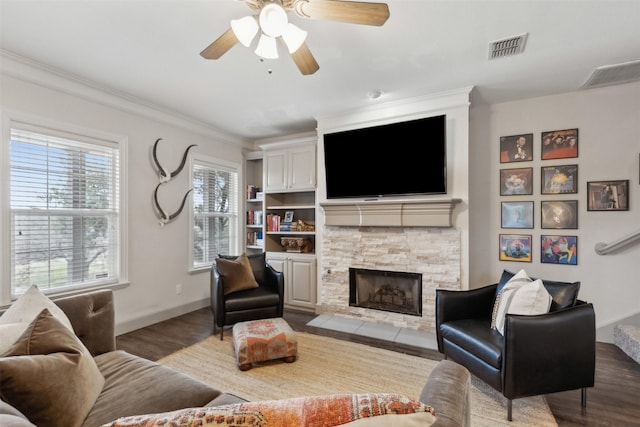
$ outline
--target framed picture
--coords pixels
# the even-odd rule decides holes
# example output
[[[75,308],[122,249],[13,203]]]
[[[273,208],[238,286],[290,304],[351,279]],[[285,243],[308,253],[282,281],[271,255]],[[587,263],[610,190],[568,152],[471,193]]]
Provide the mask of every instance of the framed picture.
[[[625,211],[629,210],[629,202],[628,198],[629,190],[629,180],[616,180],[612,181],[595,181],[587,182],[587,211]]]
[[[532,229],[534,225],[534,201],[526,201],[522,202],[501,202],[501,228],[511,228]]]
[[[578,165],[562,165],[558,166],[541,167],[541,194],[561,194],[578,193]]]
[[[577,242],[577,236],[551,235],[541,235],[541,262],[544,263],[574,265],[578,265]]]
[[[532,177],[533,173],[533,168],[519,168],[515,169],[500,169],[500,196],[515,195],[529,195],[533,194],[533,181]]]
[[[565,201],[541,201],[541,228],[546,229],[578,229],[578,212],[577,208],[578,202],[577,200],[569,200]]]
[[[570,129],[542,132],[541,137],[541,141],[542,145],[541,150],[541,160],[568,158],[574,158],[578,157],[578,128],[575,129]]]
[[[532,239],[532,235],[501,234],[499,236],[499,257],[500,261],[532,262],[531,245]]]
[[[283,222],[285,222],[289,223],[293,222],[294,212],[295,211],[285,211]]]
[[[533,133],[530,134],[525,134],[500,137],[500,162],[503,163],[527,161],[533,161]]]

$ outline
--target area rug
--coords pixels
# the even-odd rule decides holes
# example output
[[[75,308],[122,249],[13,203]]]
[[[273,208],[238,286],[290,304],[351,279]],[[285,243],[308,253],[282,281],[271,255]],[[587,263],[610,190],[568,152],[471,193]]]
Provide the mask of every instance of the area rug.
[[[298,359],[293,363],[278,361],[261,362],[245,373],[237,368],[232,347],[232,337],[227,336],[222,342],[217,335],[160,359],[159,363],[190,375],[223,391],[237,395],[251,401],[341,393],[387,392],[398,393],[417,398],[430,372],[438,362],[423,358],[365,345],[297,331],[298,347]],[[513,400],[513,422],[507,422],[506,399],[477,378],[472,377],[472,426],[487,427],[501,426],[518,427],[557,427],[556,422],[543,396]]]

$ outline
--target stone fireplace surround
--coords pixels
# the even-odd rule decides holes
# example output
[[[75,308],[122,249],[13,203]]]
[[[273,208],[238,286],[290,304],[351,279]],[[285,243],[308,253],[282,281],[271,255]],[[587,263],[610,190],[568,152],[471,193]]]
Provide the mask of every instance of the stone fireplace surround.
[[[325,212],[325,225],[321,237],[322,241],[320,275],[321,279],[316,313],[336,315],[433,333],[435,329],[435,288],[461,289],[462,236],[460,231],[451,225],[451,214],[459,199],[449,200],[364,202],[352,203],[332,203],[320,204]],[[422,316],[403,314],[349,306],[349,267],[380,270],[412,272],[422,274]],[[403,221],[404,212],[424,211],[411,216],[411,220]]]

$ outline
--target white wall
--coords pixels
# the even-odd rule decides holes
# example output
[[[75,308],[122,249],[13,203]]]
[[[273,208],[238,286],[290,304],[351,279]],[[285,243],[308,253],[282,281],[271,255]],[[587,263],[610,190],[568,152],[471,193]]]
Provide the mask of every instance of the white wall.
[[[597,242],[610,243],[640,230],[640,186],[639,182],[640,130],[640,82],[494,105],[472,107],[470,131],[470,231],[471,272],[470,283],[472,288],[496,282],[503,269],[517,270],[523,268],[533,276],[565,281],[581,281],[580,299],[594,303],[599,340],[610,342],[610,329],[616,322],[640,314],[640,244],[636,244],[617,253],[604,256],[597,255],[593,249]],[[501,201],[534,200],[534,229],[515,231],[533,235],[533,263],[504,262],[498,260],[498,234],[514,231],[501,229]],[[587,211],[586,181],[630,179],[629,197],[630,211],[603,212]],[[579,128],[579,158],[540,161],[540,136],[542,131]],[[567,266],[540,263],[540,234],[562,234],[578,236],[578,266]],[[540,166],[578,164],[579,189],[577,194],[540,196]],[[578,200],[578,230],[556,230],[540,229],[540,200]],[[499,196],[499,169],[514,167],[533,167],[534,175],[533,196]],[[534,158],[533,162],[499,163],[499,137],[522,133],[534,133]]]
[[[215,131],[162,112],[140,106],[53,76],[31,71],[23,75],[30,81],[3,74],[0,84],[2,114],[41,117],[46,120],[128,137],[128,246],[129,286],[115,291],[117,332],[122,333],[208,305],[209,295],[209,271],[193,274],[188,274],[189,232],[187,207],[175,221],[161,228],[152,209],[152,194],[159,180],[151,164],[151,147],[157,138],[163,138],[158,150],[158,156],[161,164],[171,171],[177,167],[187,146],[197,144],[191,151],[192,155],[198,153],[242,164],[242,147],[240,143],[217,135]],[[184,194],[190,188],[188,166],[174,180],[164,185],[160,197],[163,208],[171,213],[177,209]],[[182,294],[176,294],[176,284],[182,284]],[[33,83],[41,79],[46,81]]]

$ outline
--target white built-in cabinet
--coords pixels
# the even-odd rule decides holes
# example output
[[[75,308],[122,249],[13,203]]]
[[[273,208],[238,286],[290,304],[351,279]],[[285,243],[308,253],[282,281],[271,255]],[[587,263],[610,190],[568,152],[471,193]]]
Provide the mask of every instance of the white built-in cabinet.
[[[269,264],[275,269],[284,273],[285,281],[285,306],[307,310],[314,310],[316,302],[316,259],[315,254],[303,254],[268,252],[266,256]]]
[[[316,149],[315,144],[303,143],[299,145],[280,149],[270,149],[264,151],[264,188],[265,192],[272,192],[306,190],[315,190],[316,186]]]
[[[303,229],[295,228],[299,219],[306,225],[314,225],[317,206],[316,195],[316,137],[302,140],[262,145],[264,200],[263,204],[264,214],[264,248],[267,260],[275,269],[284,273],[285,285],[285,306],[292,308],[315,311],[316,298],[317,262],[315,249],[316,229]],[[302,252],[288,252],[282,244],[282,237],[305,239],[310,245]],[[282,222],[288,212],[293,212],[293,228],[289,230],[283,227],[270,226],[270,218],[277,215]]]

